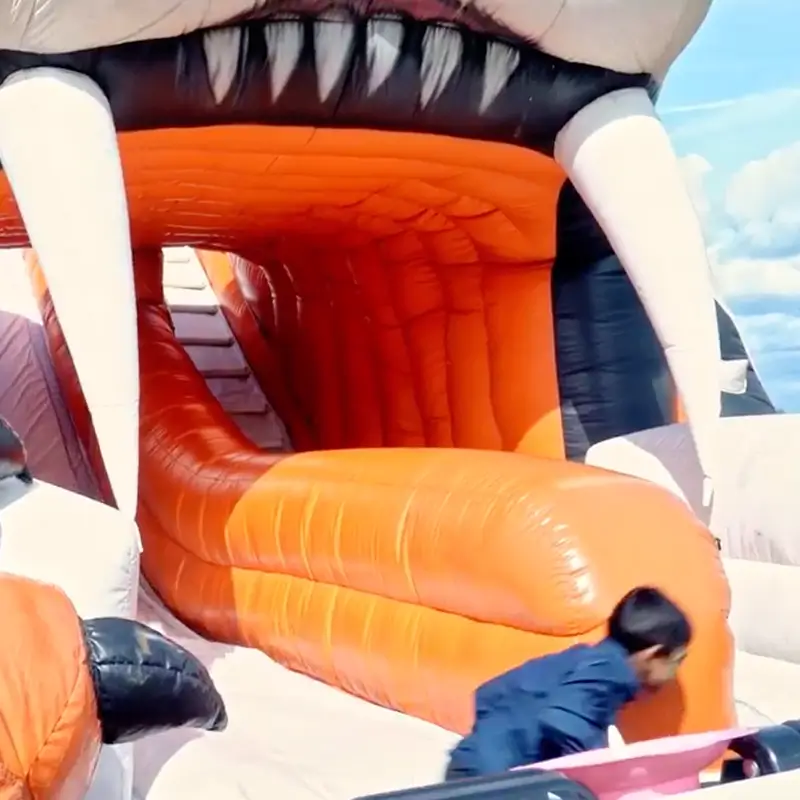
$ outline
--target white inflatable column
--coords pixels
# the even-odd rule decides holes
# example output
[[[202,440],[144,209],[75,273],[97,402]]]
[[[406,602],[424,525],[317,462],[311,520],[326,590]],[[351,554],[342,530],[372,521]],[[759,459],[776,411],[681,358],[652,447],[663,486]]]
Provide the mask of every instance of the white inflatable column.
[[[556,140],[555,156],[602,228],[637,291],[661,343],[684,406],[704,474],[704,503],[709,504],[716,467],[715,428],[721,412],[719,335],[710,269],[701,228],[670,141],[645,90],[638,88],[609,93],[584,108],[563,128]]]
[[[38,254],[89,410],[118,508],[131,519],[135,518],[138,490],[139,375],[135,296],[127,203],[114,125],[108,103],[100,88],[86,76],[63,70],[44,68],[13,73],[0,88],[0,157],[33,245]]]
[[[137,322],[128,211],[115,130],[108,102],[99,87],[88,77],[60,69],[41,68],[14,73],[0,87],[0,160],[10,183],[33,246],[37,251],[91,416],[105,468],[124,524],[139,545],[135,522],[138,494],[139,390]],[[133,793],[133,745],[104,748],[88,800],[130,800]],[[129,606],[116,612],[134,618],[139,561],[134,564]],[[61,528],[70,526],[70,519],[60,519]],[[90,565],[95,554],[85,553]]]

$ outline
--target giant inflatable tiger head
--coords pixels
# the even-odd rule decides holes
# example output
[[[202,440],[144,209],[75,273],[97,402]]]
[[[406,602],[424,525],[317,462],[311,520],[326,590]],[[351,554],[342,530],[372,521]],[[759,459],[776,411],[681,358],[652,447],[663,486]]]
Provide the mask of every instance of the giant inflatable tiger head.
[[[700,228],[653,101],[669,68],[703,22],[711,0],[473,0],[355,1],[287,0],[179,0],[166,10],[158,0],[98,5],[87,0],[0,0],[0,157],[10,188],[0,185],[0,245],[36,247],[82,383],[118,504],[133,512],[136,482],[137,362],[131,250],[183,243],[243,253],[271,286],[266,264],[279,263],[296,308],[311,308],[322,295],[342,336],[333,369],[321,344],[304,368],[316,374],[369,372],[380,393],[396,398],[382,413],[393,434],[378,441],[319,433],[319,445],[428,444],[528,450],[542,455],[579,458],[594,441],[673,420],[672,373],[707,476],[714,471],[713,425],[720,413],[721,391],[743,400],[736,410],[772,411],[726,313],[716,306]],[[298,323],[316,343],[332,341],[319,314],[304,314]],[[720,345],[718,314],[728,333]]]

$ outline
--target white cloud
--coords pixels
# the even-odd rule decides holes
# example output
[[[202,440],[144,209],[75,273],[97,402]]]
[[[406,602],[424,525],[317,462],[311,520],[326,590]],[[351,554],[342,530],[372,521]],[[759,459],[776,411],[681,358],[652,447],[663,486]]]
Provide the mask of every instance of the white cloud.
[[[780,89],[773,91],[766,91],[720,102],[669,108],[659,103],[659,112],[677,149],[682,153],[699,152],[716,162],[724,160],[726,171],[734,164],[760,157],[771,151],[790,144],[797,139],[797,121],[800,110],[800,89]]]
[[[788,411],[800,411],[800,255],[769,257],[756,254],[776,252],[800,242],[800,215],[793,225],[791,209],[800,210],[800,203],[793,205],[793,189],[780,173],[793,153],[785,154],[779,151],[777,155],[750,164],[734,176],[727,186],[726,203],[730,225],[724,228],[725,214],[715,207],[707,191],[707,180],[714,169],[707,159],[695,154],[681,159],[681,167],[694,204],[712,243],[709,254],[717,292],[739,306],[763,308],[766,313],[736,314],[735,319],[767,391],[776,405]],[[779,174],[781,188],[778,194],[782,205],[771,202],[770,186]],[[793,302],[797,302],[798,312],[794,313]],[[800,176],[800,162],[795,173]],[[777,308],[789,309],[785,314]]]
[[[778,259],[756,258],[733,258],[721,257],[719,251],[711,249],[710,255],[714,276],[718,289],[724,297],[736,298],[769,295],[800,298],[800,256]]]
[[[715,169],[704,156],[694,153],[680,159],[681,169],[694,205],[703,224],[710,244],[709,255],[717,289],[722,296],[733,300],[767,296],[800,298],[800,172],[800,141],[791,146],[774,151],[766,157],[748,163],[732,176],[725,187],[723,210],[708,193],[708,179]]]
[[[800,316],[775,312],[768,312],[763,314],[737,316],[736,320],[747,345],[755,352],[797,351],[798,367],[800,371]]]
[[[789,146],[775,150],[765,157],[749,162],[730,178],[724,198],[724,209],[731,226],[726,249],[733,254],[763,257],[800,254],[800,162],[800,141]]]
[[[731,178],[725,200],[726,210],[735,221],[743,224],[756,219],[768,219],[778,212],[786,205],[796,203],[800,198],[800,191],[798,187],[797,172],[800,168],[800,141],[788,147],[774,151],[764,158],[749,162]]]

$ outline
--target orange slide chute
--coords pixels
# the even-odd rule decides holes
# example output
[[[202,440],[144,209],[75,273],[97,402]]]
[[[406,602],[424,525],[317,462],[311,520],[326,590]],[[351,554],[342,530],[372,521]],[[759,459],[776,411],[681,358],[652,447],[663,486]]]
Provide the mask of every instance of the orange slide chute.
[[[549,458],[565,457],[555,358],[551,292],[551,261],[522,269],[519,264],[465,265],[430,264],[433,259],[413,259],[404,251],[392,262],[353,265],[365,256],[352,252],[338,256],[297,245],[273,248],[266,255],[253,248],[250,258],[207,250],[196,251],[227,320],[267,396],[291,433],[300,428],[294,447],[304,449],[310,433],[317,448],[404,446],[462,447],[526,452]],[[294,398],[286,409],[287,393]]]
[[[513,453],[443,449],[341,450],[278,456],[260,452],[234,427],[175,338],[163,297],[160,251],[139,251],[136,256],[142,394],[140,522],[144,542],[143,573],[170,608],[186,622],[212,638],[259,647],[283,664],[374,702],[462,731],[471,723],[471,693],[479,682],[528,658],[600,637],[613,603],[635,584],[663,586],[690,614],[698,636],[677,688],[630,708],[621,725],[629,740],[732,725],[732,640],[727,626],[728,590],[712,538],[681,502],[653,485],[568,462],[541,460]],[[100,472],[101,468],[86,409],[41,271],[30,255],[31,271],[56,369],[77,426]]]

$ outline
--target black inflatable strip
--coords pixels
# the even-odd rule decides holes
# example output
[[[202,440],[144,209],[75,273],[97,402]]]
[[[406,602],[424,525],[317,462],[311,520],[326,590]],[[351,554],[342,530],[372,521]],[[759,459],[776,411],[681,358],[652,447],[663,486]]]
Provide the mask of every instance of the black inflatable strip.
[[[554,800],[596,800],[595,795],[584,786],[557,773],[532,769],[506,773],[495,776],[460,780],[439,784],[358,798],[353,800]]]
[[[95,79],[108,95],[119,130],[133,130],[246,123],[378,129],[428,133],[521,144],[551,155],[557,131],[581,108],[607,92],[639,85],[657,91],[649,75],[629,75],[569,62],[542,53],[532,46],[512,42],[450,24],[430,23],[394,16],[345,19],[310,16],[268,20],[196,32],[174,39],[141,42],[65,55],[42,55],[0,51],[0,81],[19,69],[53,65],[84,73]]]

